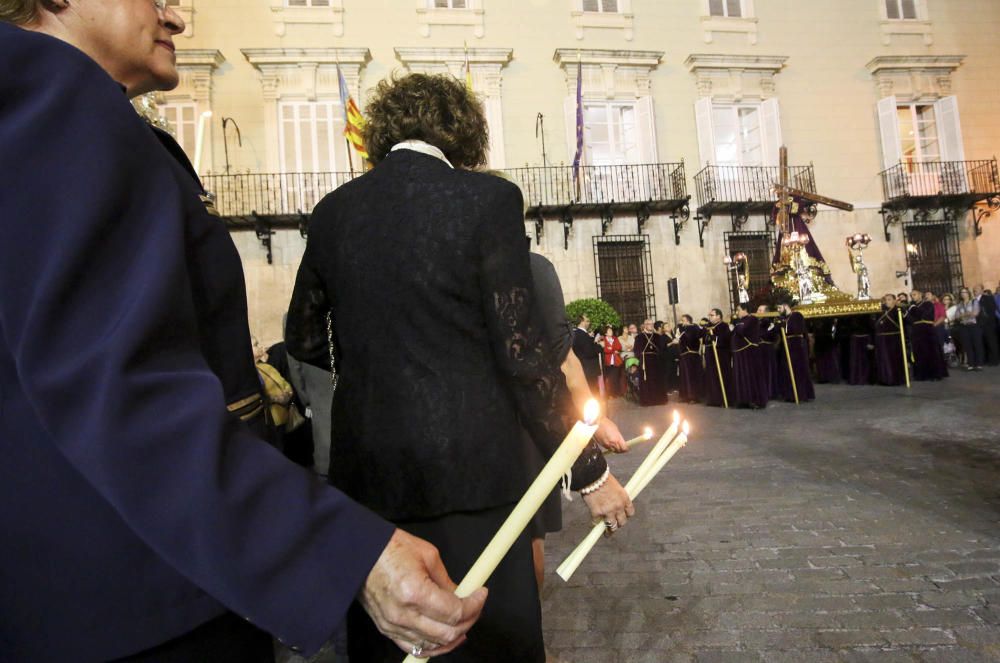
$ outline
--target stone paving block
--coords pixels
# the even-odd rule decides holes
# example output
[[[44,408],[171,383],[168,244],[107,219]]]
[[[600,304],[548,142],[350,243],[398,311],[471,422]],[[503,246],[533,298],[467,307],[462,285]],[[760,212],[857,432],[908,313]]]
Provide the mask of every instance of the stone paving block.
[[[922,663],[996,663],[1000,657],[988,653],[960,647],[940,647],[936,648],[918,649],[913,651]]]
[[[876,628],[901,628],[913,626],[911,619],[907,616],[894,611],[863,611],[861,612],[835,613],[832,616],[840,627],[847,629]]]
[[[756,652],[751,652],[732,650],[707,650],[694,652],[694,661],[697,663],[754,663],[762,660],[760,655]]]
[[[992,626],[984,625],[986,626],[961,626],[954,629],[955,636],[960,644],[991,645],[995,645],[1000,644],[1000,629]]]
[[[916,654],[905,650],[888,648],[859,648],[855,649],[839,651],[840,659],[844,663],[915,663],[919,660]]]
[[[837,649],[859,647],[869,647],[886,646],[890,644],[886,637],[879,631],[868,629],[862,630],[852,629],[850,630],[821,630],[816,632],[816,638],[818,643],[823,646]]]
[[[950,591],[948,592],[925,592],[919,595],[920,602],[927,606],[934,608],[975,607],[983,605],[983,600],[976,593],[957,591]]]
[[[760,656],[765,663],[839,663],[840,660],[837,655],[830,651],[818,649],[792,649],[790,650],[763,651]]]
[[[889,629],[882,632],[892,645],[935,645],[939,644],[946,645],[955,643],[956,637],[950,630],[938,628],[920,627],[916,627],[908,629]]]
[[[1000,562],[984,561],[969,561],[959,563],[947,564],[946,567],[956,575],[961,577],[974,576],[980,576],[994,574],[1000,572]]]
[[[937,609],[913,611],[906,613],[916,626],[923,626],[945,628],[970,625],[982,625],[985,620],[978,616],[976,609],[962,608]]]

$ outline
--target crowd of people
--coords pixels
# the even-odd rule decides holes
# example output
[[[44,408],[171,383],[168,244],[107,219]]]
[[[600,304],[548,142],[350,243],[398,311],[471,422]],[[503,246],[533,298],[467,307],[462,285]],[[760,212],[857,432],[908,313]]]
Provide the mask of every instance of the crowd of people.
[[[678,325],[650,319],[618,328],[608,325],[594,331],[586,314],[577,319],[573,349],[582,362],[592,393],[611,399],[624,397],[643,406],[667,404],[672,393],[682,403],[702,403],[709,406],[763,408],[772,400],[799,402],[815,399],[814,383],[899,386],[909,380],[942,380],[951,368],[978,371],[1000,364],[1000,296],[979,285],[959,290],[958,296],[916,291],[883,296],[881,314],[807,320],[786,302],[780,302],[775,313],[766,305],[740,304],[729,322],[718,307],[696,322],[690,314],[682,315]]]

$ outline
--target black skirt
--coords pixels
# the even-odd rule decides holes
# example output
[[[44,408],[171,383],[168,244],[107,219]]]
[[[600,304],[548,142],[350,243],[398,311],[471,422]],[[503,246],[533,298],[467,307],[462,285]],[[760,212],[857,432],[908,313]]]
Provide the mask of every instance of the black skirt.
[[[545,655],[541,624],[541,611],[533,565],[530,535],[524,532],[487,582],[489,593],[481,618],[469,632],[467,641],[452,653],[432,659],[437,663],[481,663],[518,661],[524,663],[544,663]],[[458,584],[512,510],[513,504],[478,512],[449,514],[435,519],[397,523],[398,527],[437,546],[450,576]],[[394,643],[379,632],[365,611],[355,601],[348,614],[348,649],[351,663],[399,663],[405,655]]]

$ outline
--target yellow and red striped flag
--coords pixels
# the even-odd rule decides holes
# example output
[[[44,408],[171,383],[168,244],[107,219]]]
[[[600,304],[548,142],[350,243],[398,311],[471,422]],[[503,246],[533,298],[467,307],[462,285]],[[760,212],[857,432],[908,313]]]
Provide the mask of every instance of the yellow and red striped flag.
[[[363,159],[368,160],[369,156],[363,143],[363,130],[365,126],[365,120],[354,100],[350,95],[346,81],[338,65],[339,90],[342,104],[345,112],[345,123],[344,134],[348,142]]]
[[[465,83],[466,87],[470,92],[473,91],[473,82],[470,64],[467,43],[464,48],[465,54]]]

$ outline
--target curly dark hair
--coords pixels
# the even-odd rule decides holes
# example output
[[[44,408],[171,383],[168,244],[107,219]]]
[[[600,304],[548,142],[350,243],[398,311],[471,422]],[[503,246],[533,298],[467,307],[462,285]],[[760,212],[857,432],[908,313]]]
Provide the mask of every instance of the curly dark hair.
[[[441,149],[454,166],[469,169],[486,165],[489,133],[486,119],[481,103],[463,83],[448,75],[429,75],[414,73],[382,80],[377,86],[367,105],[367,121],[363,134],[364,144],[372,164],[376,164],[386,157],[393,145],[406,140],[421,139]]]

